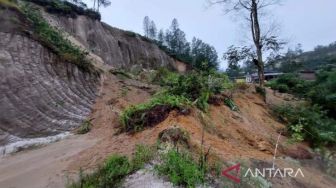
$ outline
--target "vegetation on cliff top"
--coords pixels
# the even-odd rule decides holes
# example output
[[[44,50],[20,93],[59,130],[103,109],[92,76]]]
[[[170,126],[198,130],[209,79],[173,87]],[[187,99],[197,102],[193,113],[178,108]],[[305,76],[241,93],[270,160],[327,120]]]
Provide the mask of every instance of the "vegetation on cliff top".
[[[86,4],[82,2],[81,1],[76,4],[71,3],[67,1],[53,0],[25,0],[23,1],[31,2],[44,7],[47,12],[54,14],[58,14],[64,16],[75,18],[79,15],[84,15],[95,20],[99,20],[102,18],[101,17],[100,13],[92,9],[88,8]]]
[[[61,60],[77,65],[80,68],[86,71],[90,72],[94,69],[92,64],[86,58],[88,53],[71,43],[71,41],[65,38],[62,32],[56,28],[52,27],[42,16],[38,9],[36,9],[31,6],[27,4],[23,4],[20,8],[29,21],[30,20],[33,26],[33,36],[36,40],[40,41],[43,45],[49,48],[60,57]]]

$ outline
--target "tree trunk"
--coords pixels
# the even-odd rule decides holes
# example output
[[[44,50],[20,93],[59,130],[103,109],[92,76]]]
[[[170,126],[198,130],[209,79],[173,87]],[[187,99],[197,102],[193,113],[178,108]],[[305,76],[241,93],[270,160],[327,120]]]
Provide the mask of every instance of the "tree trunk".
[[[260,87],[264,87],[264,67],[262,53],[261,35],[258,15],[258,7],[256,1],[257,0],[250,0],[252,1],[252,5],[250,11],[250,15],[251,27],[252,35],[255,47],[256,47],[257,59],[258,60],[257,64],[259,81]]]
[[[96,10],[96,0],[94,0],[93,10]]]

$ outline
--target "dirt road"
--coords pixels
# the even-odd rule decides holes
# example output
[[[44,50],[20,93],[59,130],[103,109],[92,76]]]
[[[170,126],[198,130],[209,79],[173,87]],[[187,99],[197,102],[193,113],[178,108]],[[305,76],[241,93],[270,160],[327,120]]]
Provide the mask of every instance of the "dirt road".
[[[87,135],[81,136],[72,136],[64,140],[37,149],[29,150],[17,153],[14,155],[0,158],[0,188],[57,188],[64,187],[64,183],[67,182],[67,174],[70,173],[66,170],[71,158],[80,152],[92,146],[96,143],[95,139],[91,138]]]

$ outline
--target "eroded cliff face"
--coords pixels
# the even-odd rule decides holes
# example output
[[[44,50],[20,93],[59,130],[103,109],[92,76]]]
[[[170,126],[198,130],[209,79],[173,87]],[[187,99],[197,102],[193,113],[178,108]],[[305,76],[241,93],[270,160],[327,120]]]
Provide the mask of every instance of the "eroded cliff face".
[[[33,138],[54,135],[71,130],[81,125],[91,111],[91,107],[98,94],[100,79],[98,75],[82,71],[76,65],[60,61],[56,55],[26,34],[17,30],[23,25],[20,21],[20,16],[9,10],[1,10],[0,19],[1,26],[0,31],[0,117],[0,146],[27,138]]]
[[[160,67],[168,67],[177,69],[177,62],[163,51],[156,45],[131,32],[121,30],[108,25],[99,21],[90,19],[84,16],[79,16],[76,18],[70,18],[48,14],[44,14],[45,18],[48,20],[50,24],[62,29],[73,36],[91,52],[101,57],[105,63],[117,68],[121,68],[128,69],[134,66],[140,66],[143,68],[147,68],[154,69]]]
[[[29,23],[18,11],[0,8],[0,78],[0,146],[30,138],[51,136],[78,128],[90,113],[101,85],[101,76],[83,71],[73,64],[61,61],[50,49],[46,47],[33,37]],[[52,26],[64,31],[64,35],[73,42],[90,53],[90,57],[94,57],[100,64],[99,68],[107,69],[114,68],[130,69],[133,67],[151,69],[166,67],[184,72],[187,66],[183,63],[176,61],[164,52],[156,45],[136,34],[118,29],[98,21],[82,16],[71,18],[48,14],[40,7],[44,17]]]

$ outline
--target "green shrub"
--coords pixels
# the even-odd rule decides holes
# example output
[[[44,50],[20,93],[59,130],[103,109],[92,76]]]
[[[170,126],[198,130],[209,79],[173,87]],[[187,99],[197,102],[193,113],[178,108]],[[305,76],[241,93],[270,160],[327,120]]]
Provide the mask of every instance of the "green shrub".
[[[32,22],[35,38],[41,42],[45,46],[49,48],[55,53],[63,60],[77,65],[80,68],[87,71],[93,71],[93,66],[86,58],[88,53],[82,50],[78,47],[72,44],[68,39],[64,38],[62,32],[53,27],[49,25],[45,19],[44,19],[39,11],[34,9],[28,5],[25,5],[21,7],[26,17]]]
[[[211,96],[218,94],[227,89],[231,88],[232,86],[226,74],[215,72],[198,72],[194,71],[184,75],[181,75],[164,69],[164,70],[159,71],[160,75],[156,80],[160,83],[160,85],[165,87],[167,93],[179,96],[183,96],[187,98],[187,99],[191,101],[195,101],[197,107],[203,111],[207,111],[208,107],[208,101]]]
[[[316,105],[310,106],[302,106],[294,107],[286,105],[284,106],[279,106],[274,108],[274,112],[280,119],[288,124],[287,130],[292,136],[296,140],[304,140],[309,141],[312,145],[316,146],[332,144],[336,143],[336,121],[327,117],[326,115],[326,111],[323,111],[321,107]]]
[[[284,74],[279,77],[279,78],[272,80],[265,85],[275,90],[277,90],[282,93],[290,93],[295,95],[299,97],[305,97],[310,87],[311,83],[310,81],[306,81],[299,78],[299,75],[295,74]]]
[[[283,84],[280,84],[276,86],[277,90],[282,93],[285,93],[289,91],[289,87],[287,85]]]
[[[180,96],[163,94],[164,95],[159,95],[152,98],[149,102],[129,107],[124,110],[120,116],[120,120],[122,125],[122,129],[127,132],[134,132],[142,130],[144,127],[151,126],[160,122],[164,120],[166,116],[171,110],[184,108],[190,105],[189,100],[184,97]]]
[[[91,129],[91,127],[92,125],[90,121],[86,120],[87,121],[84,121],[77,131],[77,134],[84,134],[88,133]]]
[[[120,187],[123,180],[131,171],[131,166],[129,161],[127,157],[118,155],[111,155],[105,162],[103,166],[99,168],[96,172],[93,173],[88,175],[83,175],[82,171],[81,173],[80,171],[80,178],[78,182],[74,182],[66,187],[73,188],[94,188],[98,187],[111,188],[116,188]]]
[[[113,184],[116,188],[118,183],[119,185],[123,177],[125,177],[131,170],[131,166],[129,161],[127,157],[123,156],[116,155],[112,155],[112,156],[108,158],[104,165],[104,167],[100,170],[102,171],[101,174],[104,174],[104,178],[107,184]]]
[[[204,174],[199,168],[199,166],[195,163],[190,155],[186,153],[180,153],[174,150],[171,150],[167,152],[169,153],[163,155],[163,160],[161,164],[155,166],[155,168],[159,175],[163,175],[168,176],[169,180],[176,186],[181,185],[181,186],[190,187],[194,187],[199,184],[203,183],[205,179]]]
[[[132,172],[133,171],[140,170],[138,169],[144,168],[144,165],[152,160],[152,159],[154,155],[154,149],[150,147],[143,145],[138,145],[136,146],[136,150],[135,152],[132,160],[131,161]]]
[[[319,105],[323,107],[324,109],[329,111],[328,113],[330,117],[336,118],[336,70],[330,70],[328,71],[323,71],[319,72],[317,76],[317,80],[313,83],[310,90],[307,95],[312,102]]]

